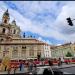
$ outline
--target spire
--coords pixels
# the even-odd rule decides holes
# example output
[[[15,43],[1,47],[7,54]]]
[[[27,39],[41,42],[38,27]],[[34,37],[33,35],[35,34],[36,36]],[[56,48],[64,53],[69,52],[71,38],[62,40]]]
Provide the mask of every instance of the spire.
[[[8,12],[8,9],[5,11]]]
[[[10,19],[10,18],[9,14],[8,9],[4,12],[2,19],[2,22],[6,24],[8,24]]]
[[[4,16],[8,16],[9,18],[9,15],[8,8],[3,15]]]

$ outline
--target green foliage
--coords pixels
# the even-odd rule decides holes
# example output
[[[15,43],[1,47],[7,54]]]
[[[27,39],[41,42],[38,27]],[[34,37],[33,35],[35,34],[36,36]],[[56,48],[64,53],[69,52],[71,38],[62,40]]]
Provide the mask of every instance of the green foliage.
[[[71,57],[74,56],[70,53],[72,52],[67,52],[66,57]]]

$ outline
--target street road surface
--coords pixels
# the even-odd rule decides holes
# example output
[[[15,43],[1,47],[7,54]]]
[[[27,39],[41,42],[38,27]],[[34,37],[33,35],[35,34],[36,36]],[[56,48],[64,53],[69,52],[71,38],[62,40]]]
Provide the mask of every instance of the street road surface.
[[[53,66],[53,68],[55,68],[63,72],[63,74],[71,74],[69,75],[74,74],[75,74],[75,64],[68,64],[70,65],[63,64],[65,65],[57,66]],[[38,67],[41,69],[38,69],[38,74],[42,74],[44,70],[44,68],[46,68],[50,66],[45,66],[43,67]],[[43,68],[43,69],[42,70],[42,68]]]
[[[70,64],[68,65],[57,66],[53,66],[53,68],[56,68],[60,70],[65,74],[75,74],[75,64]],[[45,68],[49,68],[49,66],[39,66],[41,67],[37,67],[37,74],[42,74]],[[22,75],[24,75],[27,71],[27,68],[25,68],[25,71],[19,71],[19,69],[15,72],[18,73]],[[0,75],[4,74],[2,75],[7,74],[9,73],[7,72],[0,72]],[[12,69],[11,74],[14,74],[13,70]],[[22,74],[23,72],[24,74]]]
[[[60,69],[61,71],[67,74],[67,73],[70,74],[75,74],[75,67],[70,67],[66,68]]]

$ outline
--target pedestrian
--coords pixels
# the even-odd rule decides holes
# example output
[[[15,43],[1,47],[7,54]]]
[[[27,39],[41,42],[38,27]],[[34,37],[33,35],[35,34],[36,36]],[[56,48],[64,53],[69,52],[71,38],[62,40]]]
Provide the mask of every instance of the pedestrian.
[[[37,67],[35,62],[34,65],[35,70]]]
[[[34,62],[33,74],[34,75],[38,74],[37,73],[37,67],[35,63]]]
[[[58,66],[61,66],[62,65],[61,58],[59,58],[58,62]]]
[[[51,59],[48,61],[49,65],[49,66],[53,66],[53,61],[52,63]]]
[[[50,71],[46,68],[45,70],[44,68],[43,75],[52,75],[52,72]]]
[[[25,72],[24,67],[25,69],[25,66],[23,62],[22,65],[22,69],[21,67],[22,72]]]
[[[29,70],[29,64],[28,60],[26,64],[27,69],[27,73]]]
[[[61,57],[61,66],[64,62],[64,57]]]
[[[19,67],[21,72],[22,69],[22,62],[21,62]]]
[[[8,70],[7,69],[7,65],[5,65],[5,70],[4,71]]]
[[[9,67],[8,69],[8,73],[9,75],[11,71],[11,67]]]
[[[31,62],[29,62],[29,72],[32,72],[33,68],[33,63]]]
[[[14,69],[14,74],[16,74],[17,66],[15,66]]]

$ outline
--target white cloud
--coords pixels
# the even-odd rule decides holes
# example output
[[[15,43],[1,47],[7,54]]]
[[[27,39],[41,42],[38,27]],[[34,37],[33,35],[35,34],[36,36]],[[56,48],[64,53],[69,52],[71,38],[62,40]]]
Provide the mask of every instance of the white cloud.
[[[5,5],[1,0],[0,2],[0,22],[2,20],[2,16],[4,12],[7,8],[7,6],[5,6]]]
[[[57,44],[57,46],[63,45],[61,44]]]
[[[57,6],[56,7],[57,1],[53,2],[55,1],[39,2],[35,1],[31,2],[27,1],[21,2],[15,1],[17,2],[11,2],[13,3],[17,6],[18,10],[15,10],[9,7],[9,14],[10,12],[11,18],[12,21],[15,17],[16,22],[17,20],[17,25],[20,26],[22,31],[28,31],[39,34],[40,35],[46,37],[50,37],[54,38],[58,40],[65,40],[65,42],[68,41],[68,42],[71,41],[75,41],[75,25],[73,27],[69,26],[66,20],[66,18],[70,16],[73,20],[75,17],[75,2],[70,2],[72,1],[66,2],[68,1],[64,2],[58,2],[61,3]],[[45,17],[41,16],[44,17],[41,19],[44,19],[43,23],[37,23],[40,21],[36,21],[35,23],[35,19],[33,22],[31,18],[32,18],[37,17],[35,18],[39,17],[35,15],[38,13],[42,13],[43,15],[45,11],[49,12],[50,14],[51,12],[53,16],[54,14],[56,17],[54,21],[52,20],[53,18],[51,16],[51,13],[50,16],[49,15]],[[1,15],[0,13],[0,20],[1,18],[2,13],[3,15],[4,9],[5,11],[7,7],[8,9],[8,6],[2,2],[0,2],[0,11],[2,11]],[[51,43],[51,42],[47,40],[44,40],[41,38],[38,39],[45,41],[49,43]],[[75,21],[73,21],[74,25],[75,23]],[[31,17],[29,18],[27,17]],[[24,14],[21,14],[22,13]]]
[[[55,22],[58,30],[61,35],[60,36],[62,35],[62,39],[66,40],[67,41],[75,41],[75,25],[73,27],[69,26],[67,22],[66,18],[70,16],[72,19],[75,18],[75,5],[73,4],[68,4],[64,6],[63,6],[62,10],[57,19],[56,18],[56,22]],[[74,25],[75,23],[75,21],[74,23],[73,21]],[[60,37],[60,39],[61,39],[61,38]]]
[[[53,45],[53,43],[48,40],[44,40],[42,37],[38,37],[38,40],[41,41],[42,41],[51,45]]]

